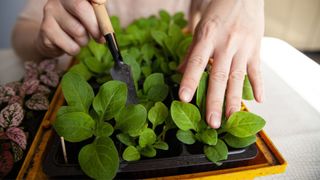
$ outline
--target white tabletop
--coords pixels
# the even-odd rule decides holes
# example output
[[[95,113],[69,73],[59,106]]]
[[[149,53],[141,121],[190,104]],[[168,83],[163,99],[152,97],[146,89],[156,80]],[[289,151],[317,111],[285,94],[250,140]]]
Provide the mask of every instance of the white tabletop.
[[[264,104],[258,104],[254,102],[245,102],[251,111],[264,117],[267,122],[265,129],[267,133],[288,162],[287,171],[283,174],[265,177],[260,179],[320,179],[320,66],[291,46],[283,41],[273,38],[264,38],[262,42],[261,54],[262,64],[262,71],[264,76],[266,97]],[[11,50],[0,50],[0,84],[19,79],[23,73],[21,63]]]

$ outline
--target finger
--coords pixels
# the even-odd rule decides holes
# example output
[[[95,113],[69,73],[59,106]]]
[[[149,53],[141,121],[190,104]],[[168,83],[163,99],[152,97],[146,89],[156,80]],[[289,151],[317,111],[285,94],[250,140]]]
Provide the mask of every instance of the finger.
[[[66,10],[76,17],[84,26],[89,32],[92,36],[94,38],[98,41],[102,36],[102,34],[100,32],[97,21],[92,5],[86,0],[69,0],[65,1],[66,0],[60,2],[64,5],[64,6]]]
[[[70,55],[75,55],[80,51],[80,47],[79,46],[69,35],[64,32],[53,17],[45,17],[43,22],[42,25],[42,30],[48,40],[54,44],[56,46],[60,48],[64,51]],[[47,43],[49,42],[44,42]]]
[[[199,82],[203,72],[205,68],[212,53],[213,47],[212,43],[207,40],[201,39],[195,43],[193,47],[190,51],[191,51],[186,63],[185,72],[182,79],[180,86],[179,93],[180,100],[185,102],[189,102],[191,101]]]
[[[242,94],[244,78],[246,71],[247,60],[247,56],[240,51],[240,52],[236,53],[234,57],[233,58],[231,67],[227,86],[226,103],[226,116],[228,117],[233,113],[240,110],[241,106]]]
[[[68,13],[65,9],[61,8],[60,14],[56,19],[60,27],[77,42],[80,46],[84,46],[88,43],[89,39],[88,35],[85,28],[84,27],[80,22]]]
[[[227,83],[229,71],[233,54],[217,52],[218,53],[215,53],[214,59],[212,63],[212,68],[209,77],[209,82],[207,91],[206,110],[206,115],[207,123],[213,128],[219,128],[221,123],[222,108],[223,104],[225,91]]]
[[[260,48],[257,48],[257,49],[252,57],[249,58],[247,68],[248,75],[251,85],[253,89],[255,100],[260,103],[262,103],[264,100],[264,92],[262,76],[260,68]]]

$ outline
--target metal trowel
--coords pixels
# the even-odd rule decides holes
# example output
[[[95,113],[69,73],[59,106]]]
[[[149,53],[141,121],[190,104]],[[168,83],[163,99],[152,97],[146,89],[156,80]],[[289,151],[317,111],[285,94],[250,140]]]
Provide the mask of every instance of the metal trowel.
[[[113,79],[116,80],[122,81],[126,83],[128,88],[128,93],[127,104],[137,104],[138,100],[135,87],[131,70],[130,66],[124,63],[121,55],[118,46],[113,28],[108,14],[104,4],[97,4],[92,2],[92,4],[98,23],[101,32],[104,36],[108,47],[113,57],[114,61],[114,65],[110,72]]]

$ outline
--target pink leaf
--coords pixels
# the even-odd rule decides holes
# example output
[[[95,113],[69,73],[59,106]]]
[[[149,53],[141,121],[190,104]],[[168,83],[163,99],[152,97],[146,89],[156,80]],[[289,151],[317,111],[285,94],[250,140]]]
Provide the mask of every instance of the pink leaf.
[[[43,85],[39,85],[38,90],[37,88],[37,93],[40,93],[46,95],[50,94],[51,91],[47,86]]]
[[[25,66],[25,71],[24,80],[27,81],[33,79],[37,79],[38,75],[37,64],[31,61],[27,61],[26,63],[25,61],[24,68]]]
[[[24,81],[21,87],[22,91],[26,93],[25,94],[29,95],[34,93],[36,92],[38,88],[40,83],[39,80],[35,79],[31,79],[31,80]]]
[[[49,102],[46,96],[42,94],[38,93],[37,93],[33,95],[32,96],[29,100],[25,101],[27,102],[25,103],[28,108],[32,110],[47,110],[49,106]]]
[[[42,60],[44,61],[40,62],[38,68],[40,72],[50,72],[55,70],[57,65],[57,60],[55,59],[48,59],[46,60]]]
[[[9,83],[8,82],[5,86],[5,87],[9,87],[13,89],[17,95],[19,92],[19,90],[22,84],[20,81],[14,81]]]
[[[23,155],[23,153],[24,153],[22,148],[16,143],[12,141],[11,140],[11,144],[14,160],[14,162],[16,162],[22,159]]]
[[[8,138],[12,140],[12,141],[16,143],[24,150],[26,149],[27,141],[27,137],[24,131],[21,129],[17,127],[12,127],[8,129],[7,128],[6,134]]]
[[[24,112],[20,104],[19,103],[16,103],[9,105],[5,107],[5,108],[1,110],[0,115],[0,126],[2,126],[4,128],[16,126],[19,126],[21,123],[24,117]]]
[[[12,169],[14,164],[14,160],[12,155],[10,151],[6,150],[2,150],[0,153],[0,178],[2,178],[6,176],[11,170]]]
[[[57,72],[51,71],[53,72],[47,72],[47,73],[40,76],[40,81],[44,84],[51,87],[56,87],[58,85],[59,81],[59,76]]]
[[[19,96],[12,96],[9,101],[8,104],[9,105],[16,103],[20,104],[22,107],[23,103],[23,98],[22,98]]]
[[[0,88],[0,104],[6,102],[8,102],[9,101],[11,97],[15,95],[15,91],[10,87],[2,86]]]

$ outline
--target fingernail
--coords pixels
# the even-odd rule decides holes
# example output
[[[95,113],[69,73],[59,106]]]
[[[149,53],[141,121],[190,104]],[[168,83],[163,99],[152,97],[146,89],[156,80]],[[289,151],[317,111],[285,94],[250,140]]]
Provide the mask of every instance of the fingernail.
[[[215,129],[219,128],[220,127],[221,119],[221,114],[216,112],[214,112],[210,115],[210,119],[209,121],[211,126]]]
[[[190,102],[192,97],[191,98],[192,94],[191,96],[191,90],[187,88],[183,88],[181,89],[179,95],[180,93],[180,99],[184,102]]]

